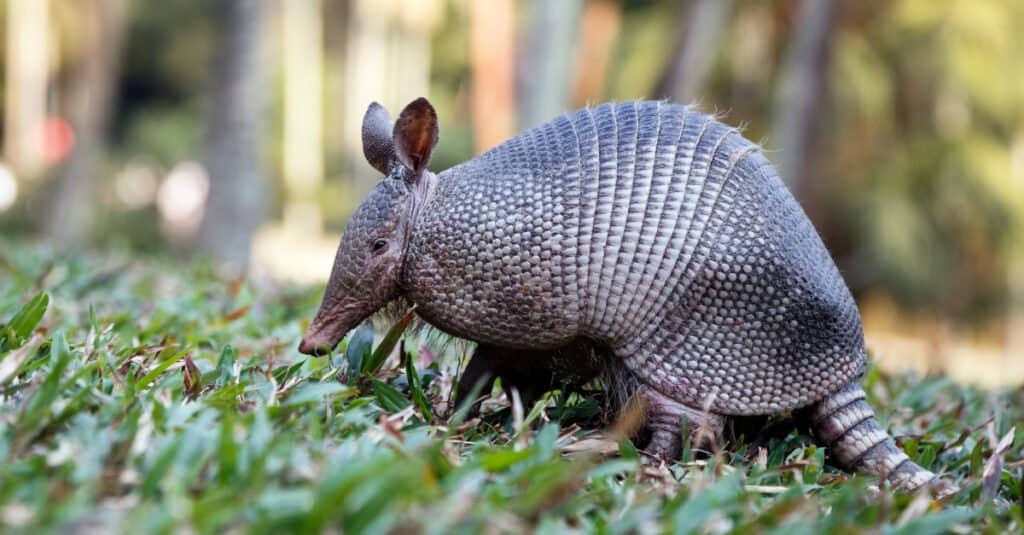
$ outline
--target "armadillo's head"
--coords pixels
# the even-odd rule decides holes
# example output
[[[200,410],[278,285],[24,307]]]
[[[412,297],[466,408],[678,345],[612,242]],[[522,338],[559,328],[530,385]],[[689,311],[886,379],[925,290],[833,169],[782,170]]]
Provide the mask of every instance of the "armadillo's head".
[[[407,247],[416,217],[428,194],[432,177],[426,169],[432,151],[438,140],[438,130],[435,110],[426,99],[420,98],[407,105],[392,128],[387,111],[376,103],[371,104],[365,116],[362,129],[364,152],[370,164],[386,175],[355,211],[344,231],[321,306],[299,345],[299,351],[308,354],[322,354],[330,350],[351,330],[400,295],[400,277]]]

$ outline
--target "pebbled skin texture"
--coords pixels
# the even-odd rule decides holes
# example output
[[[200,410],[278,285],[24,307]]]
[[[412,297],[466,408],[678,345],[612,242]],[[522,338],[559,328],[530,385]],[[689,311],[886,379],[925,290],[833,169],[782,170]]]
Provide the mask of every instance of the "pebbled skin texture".
[[[625,103],[584,109],[526,132],[474,160],[439,174],[434,192],[413,232],[401,283],[424,319],[453,334],[496,346],[527,349],[555,348],[580,335],[605,343],[636,375],[664,395],[688,405],[727,415],[771,414],[806,406],[843,387],[863,372],[866,360],[858,312],[851,296],[815,230],[756,146],[710,116],[662,102]]]

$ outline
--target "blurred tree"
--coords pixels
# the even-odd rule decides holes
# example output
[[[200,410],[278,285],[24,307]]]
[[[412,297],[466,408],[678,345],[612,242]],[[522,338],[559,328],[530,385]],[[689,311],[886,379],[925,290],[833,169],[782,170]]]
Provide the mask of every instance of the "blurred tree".
[[[495,146],[515,133],[515,7],[512,0],[470,0],[469,5],[471,32],[470,38],[472,73],[471,111],[476,152],[480,153]]]
[[[773,4],[769,2],[747,3],[740,9],[736,9],[730,33],[726,39],[727,47],[728,68],[721,71],[727,78],[714,90],[728,95],[731,115],[746,122],[745,134],[753,139],[763,139],[768,126],[759,120],[765,116],[765,110],[770,110],[772,105],[771,89],[775,69],[776,43],[775,35],[778,30],[775,20]]]
[[[354,201],[365,195],[378,180],[379,174],[364,162],[362,156],[361,124],[363,116],[370,102],[375,101],[382,103],[385,107],[399,105],[387,96],[391,83],[388,73],[393,56],[389,54],[388,37],[390,30],[393,4],[362,0],[347,2],[349,9],[345,31],[344,92],[341,130],[345,140],[346,174],[350,178],[349,191]],[[426,82],[420,74],[420,64],[410,67],[410,78],[407,83],[421,89]]]
[[[891,295],[900,306],[931,316],[953,318],[960,324],[1002,317],[1012,293],[1012,259],[1024,242],[1024,179],[1012,156],[1024,126],[1024,84],[1009,82],[1005,74],[1024,72],[1024,41],[1018,38],[1024,25],[1024,3],[995,0],[944,3],[940,9],[931,0],[904,0],[893,3],[844,4],[842,27],[831,86],[834,100],[823,152],[829,156],[828,172],[833,176],[829,215],[841,266],[857,293]]]
[[[718,51],[722,48],[719,43],[722,33],[726,29],[732,9],[732,0],[687,0],[680,3],[678,27],[686,30],[679,33],[668,63],[654,92],[658,98],[667,98],[680,103],[690,103],[700,98]]]
[[[782,150],[773,155],[782,178],[807,207],[814,203],[811,195],[802,195],[804,187],[810,187],[808,175],[821,122],[826,86],[830,71],[831,45],[836,18],[837,6],[833,0],[801,0],[787,54],[781,69],[776,90],[776,102],[774,108],[774,125],[770,142]]]
[[[322,186],[324,162],[323,121],[323,16],[321,0],[290,0],[281,3],[283,36],[284,120],[282,165],[287,194],[287,199],[284,209],[284,225],[308,234],[317,235],[323,230],[317,194]]]
[[[581,0],[532,0],[530,8],[529,24],[520,47],[522,52],[517,59],[517,94],[518,126],[520,130],[534,127],[566,111],[569,104],[569,92],[573,70],[572,63],[575,58],[576,43]]]
[[[576,107],[598,102],[603,96],[611,64],[612,52],[620,31],[622,12],[622,4],[614,0],[593,0],[586,3],[582,17],[578,51],[576,57],[576,65],[572,87],[573,103]]]
[[[197,151],[202,147],[205,121],[204,107],[208,96],[209,62],[219,28],[214,27],[214,14],[220,2],[167,2],[163,0],[132,0],[125,31],[118,94],[118,102],[110,139],[115,156],[152,162],[166,169],[186,159],[195,159]]]
[[[75,144],[71,154],[58,169],[44,225],[48,236],[59,247],[83,244],[91,237],[95,222],[99,176],[105,155],[108,131],[113,106],[127,3],[123,0],[83,0],[79,2],[62,4],[67,8],[77,10],[77,42],[73,50],[74,57],[68,60],[69,70],[61,95],[62,107],[75,132]]]
[[[216,15],[220,30],[219,41],[212,64],[205,163],[210,179],[210,192],[199,234],[199,247],[224,265],[240,269],[247,267],[250,256],[251,240],[257,228],[266,218],[270,185],[263,167],[264,117],[266,106],[263,54],[264,23],[267,9],[267,0],[218,0]]]
[[[347,102],[347,77],[345,71],[347,59],[349,17],[352,15],[350,2],[339,2],[330,0],[323,3],[322,23],[324,70],[323,74],[324,92],[324,112],[325,176],[330,177],[337,172],[348,170],[346,141],[352,134],[345,132],[346,114],[350,108]],[[332,184],[328,180],[326,187],[331,188]],[[324,216],[330,219],[330,213]]]
[[[7,36],[5,66],[4,125],[3,156],[16,172],[30,177],[40,173],[43,165],[43,150],[41,130],[46,113],[47,88],[49,65],[49,41],[53,36],[50,31],[49,16],[49,0],[8,0],[6,4],[6,32]]]
[[[394,116],[408,103],[420,96],[427,96],[429,91],[431,60],[431,34],[441,11],[441,0],[352,0],[349,4],[349,14],[346,28],[347,38],[344,71],[345,80],[344,121],[341,127],[346,137],[346,152],[349,159],[347,173],[351,178],[351,192],[354,198],[360,198],[379,181],[380,175],[365,163],[362,153],[361,126],[363,116],[370,102],[377,101],[389,109]]]
[[[337,236],[323,234],[324,206],[336,206],[339,199],[333,195],[322,204],[325,165],[324,106],[325,78],[324,3],[320,0],[290,0],[279,3],[283,89],[282,98],[281,167],[283,171],[283,216],[280,222],[269,222],[260,228],[253,239],[251,257],[253,264],[250,275],[255,281],[265,276],[297,282],[311,282],[320,280],[328,274],[337,245]]]
[[[663,76],[676,41],[681,31],[678,21],[679,0],[668,1],[631,0],[622,2],[622,13],[620,29],[611,57],[605,97],[614,100],[653,98],[659,81]]]

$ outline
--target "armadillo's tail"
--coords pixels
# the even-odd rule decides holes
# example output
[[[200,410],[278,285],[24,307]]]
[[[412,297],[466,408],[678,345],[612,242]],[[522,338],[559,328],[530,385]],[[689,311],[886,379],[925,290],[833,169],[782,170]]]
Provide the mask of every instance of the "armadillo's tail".
[[[928,470],[915,463],[898,447],[890,436],[877,422],[873,411],[866,401],[866,395],[856,380],[815,405],[811,410],[812,428],[817,437],[825,443],[837,463],[843,468],[871,475],[911,493],[928,488],[941,498],[951,496],[957,489]]]

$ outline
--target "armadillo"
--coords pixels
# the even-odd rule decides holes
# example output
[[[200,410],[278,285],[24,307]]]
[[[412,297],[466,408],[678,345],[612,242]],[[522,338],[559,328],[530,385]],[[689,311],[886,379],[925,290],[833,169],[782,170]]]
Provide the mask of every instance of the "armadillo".
[[[528,355],[554,351],[583,338],[608,349],[614,366],[636,379],[635,394],[646,401],[647,454],[668,461],[679,455],[683,427],[720,430],[727,418],[806,411],[814,432],[839,467],[872,475],[908,492],[941,484],[933,473],[913,462],[878,423],[859,383],[866,366],[866,352],[858,307],[820,237],[757,144],[745,139],[739,130],[694,109],[662,101],[625,102],[584,108],[522,133],[478,157],[436,174],[427,169],[439,136],[436,110],[422,97],[409,104],[393,124],[385,108],[372,103],[364,116],[362,135],[366,160],[385,176],[355,211],[344,231],[322,303],[298,350],[317,355],[334,347],[345,334],[386,305],[400,299],[413,303],[421,319],[442,331],[492,348],[484,367],[504,358],[503,372],[545,364]]]

